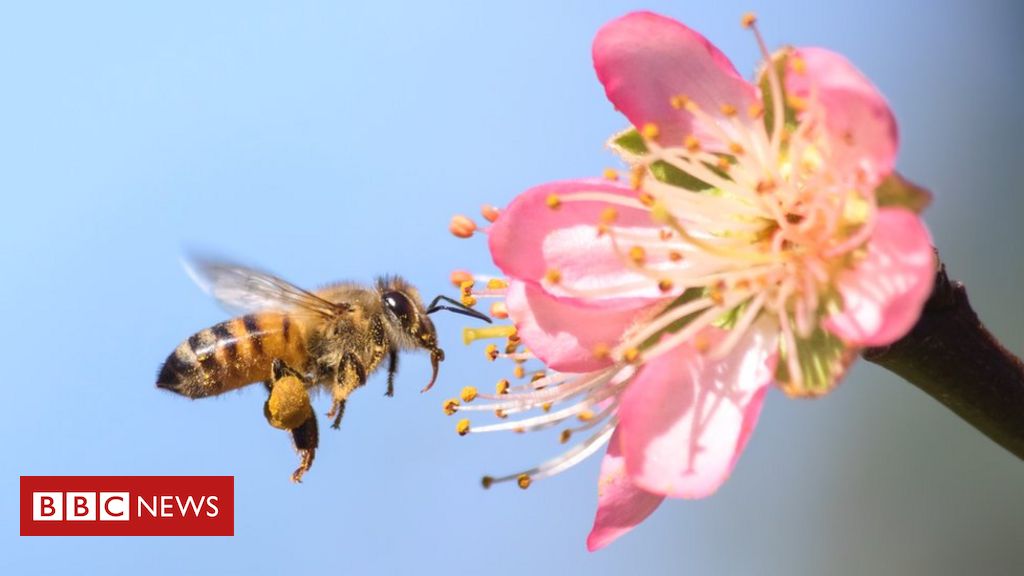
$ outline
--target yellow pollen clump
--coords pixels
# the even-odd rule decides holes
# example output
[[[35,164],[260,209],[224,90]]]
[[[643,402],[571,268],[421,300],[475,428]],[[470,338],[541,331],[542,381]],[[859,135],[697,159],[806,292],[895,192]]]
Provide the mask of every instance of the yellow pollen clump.
[[[544,279],[550,284],[555,285],[559,284],[562,278],[561,272],[556,269],[550,269],[544,274]]]
[[[730,142],[729,147],[729,151],[735,155],[742,155],[744,152],[744,148],[740,143],[736,142]]]
[[[467,419],[462,419],[458,421],[456,427],[456,431],[459,436],[464,436],[468,434],[470,430],[470,421]]]
[[[724,103],[720,105],[720,112],[727,117],[734,117],[737,113],[737,109],[733,104]]]
[[[668,253],[670,261],[674,262],[678,262],[683,260],[683,254],[677,251],[671,251]]]
[[[610,348],[607,344],[603,343],[599,343],[594,346],[593,350],[593,354],[595,358],[602,359],[608,358],[611,352]]]
[[[466,386],[461,389],[460,396],[464,402],[469,403],[473,401],[478,395],[477,389],[473,386]]]
[[[504,289],[508,287],[508,282],[502,279],[498,278],[493,278],[487,281],[486,287],[491,290],[497,290]]]
[[[623,360],[629,363],[633,363],[638,361],[640,357],[640,350],[634,347],[626,349],[623,353]]]
[[[444,401],[443,407],[445,414],[450,416],[456,413],[457,409],[460,404],[458,399],[452,398]]]
[[[470,295],[473,288],[476,282],[471,278],[460,283],[460,288],[462,295]]]
[[[493,344],[488,344],[485,348],[485,354],[489,360],[493,361],[497,359],[499,353],[497,345],[492,343]]]
[[[520,488],[524,490],[530,487],[532,480],[529,475],[524,473],[525,474],[520,474],[517,478],[517,483]]]
[[[469,295],[463,295],[461,298],[461,302],[464,306],[468,307],[472,307],[476,305],[477,301],[476,297]]]
[[[658,281],[658,287],[661,292],[666,293],[672,290],[673,286],[674,286],[671,280],[663,279]]]
[[[571,438],[572,434],[572,430],[568,429],[565,429],[561,432],[559,440],[561,444],[566,444]]]
[[[545,402],[541,407],[543,411],[545,413],[549,412],[552,406],[552,402]]]
[[[463,215],[456,215],[451,218],[449,226],[449,231],[455,236],[461,238],[467,238],[471,237],[478,227],[475,222],[469,218]]]
[[[548,375],[543,371],[535,371],[531,376],[531,384],[546,377]],[[537,388],[542,390],[542,386]]]
[[[749,28],[753,26],[757,20],[757,15],[753,12],[748,12],[742,15],[741,21],[741,25],[745,28]]]
[[[688,97],[684,95],[675,95],[670,98],[670,103],[671,107],[677,110],[683,109],[689,101]]]
[[[493,223],[497,220],[500,214],[499,210],[495,207],[488,204],[484,204],[481,208],[481,216],[488,221]]]
[[[758,119],[762,117],[764,113],[764,108],[763,104],[759,103],[753,103],[748,106],[747,112],[749,119]]]
[[[686,149],[691,153],[695,153],[701,151],[701,144],[698,138],[692,134],[687,136],[684,140],[683,144]]]
[[[493,484],[494,478],[490,476],[485,476],[481,478],[481,484],[484,489],[489,489]]]
[[[508,318],[508,312],[506,304],[503,302],[492,302],[490,309],[490,313],[492,317],[500,319],[504,319]]]
[[[616,181],[619,179],[619,175],[618,171],[612,168],[607,168],[603,171],[602,176],[607,180],[612,181]]]
[[[468,282],[472,283],[473,278],[470,272],[463,270],[455,270],[450,273],[450,281],[456,288],[460,288],[464,283]]]
[[[525,370],[522,364],[517,363],[513,370],[513,374],[515,378],[520,379],[524,378],[525,374]]]
[[[641,129],[641,134],[647,139],[656,139],[659,135],[660,131],[657,125],[653,123],[645,123]]]
[[[788,62],[792,71],[797,74],[802,75],[806,73],[806,63],[804,59],[799,57],[794,56],[794,57],[789,58]]]
[[[646,259],[646,253],[644,249],[640,246],[634,246],[629,249],[628,254],[631,261],[637,266],[641,266],[645,263]]]
[[[558,209],[561,205],[561,201],[560,197],[554,194],[550,194],[546,199],[546,205],[553,210]]]
[[[596,416],[594,412],[590,410],[581,410],[577,415],[577,419],[582,422],[588,422],[593,420]]]
[[[505,379],[500,379],[496,384],[496,394],[501,395],[507,394],[510,386],[509,380]]]

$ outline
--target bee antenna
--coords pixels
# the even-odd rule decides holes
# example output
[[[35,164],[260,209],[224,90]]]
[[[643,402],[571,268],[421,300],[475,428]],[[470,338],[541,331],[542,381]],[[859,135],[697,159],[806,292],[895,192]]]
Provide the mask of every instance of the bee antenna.
[[[482,320],[488,323],[492,323],[492,320],[486,315],[479,311],[469,307],[456,300],[443,295],[439,295],[427,306],[426,314],[431,314],[440,310],[444,310],[472,317]],[[439,303],[442,301],[455,306],[451,306]]]

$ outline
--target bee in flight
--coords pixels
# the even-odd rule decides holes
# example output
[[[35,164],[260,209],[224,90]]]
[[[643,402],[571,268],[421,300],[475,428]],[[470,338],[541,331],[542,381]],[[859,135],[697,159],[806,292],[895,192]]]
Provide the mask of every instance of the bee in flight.
[[[311,293],[268,273],[238,265],[198,260],[188,269],[195,280],[226,307],[243,310],[246,314],[204,329],[180,344],[162,365],[155,385],[191,398],[214,396],[257,382],[263,382],[269,394],[263,410],[267,421],[274,427],[290,431],[301,461],[291,478],[298,483],[312,464],[318,444],[318,428],[308,391],[316,386],[328,390],[333,401],[327,418],[333,418],[332,428],[339,427],[349,395],[387,360],[387,396],[392,396],[400,351],[423,349],[431,355],[432,377],[422,392],[432,388],[445,352],[438,346],[436,330],[428,315],[443,309],[490,321],[487,316],[452,299],[440,295],[425,307],[414,287],[398,276],[380,277],[372,287],[351,283],[337,283]]]

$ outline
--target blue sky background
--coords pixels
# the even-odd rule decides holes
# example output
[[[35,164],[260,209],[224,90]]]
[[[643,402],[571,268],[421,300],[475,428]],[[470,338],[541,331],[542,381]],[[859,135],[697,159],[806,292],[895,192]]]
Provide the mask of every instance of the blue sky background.
[[[523,492],[508,485],[481,491],[478,476],[528,467],[560,449],[553,435],[457,437],[440,403],[467,383],[490,387],[500,373],[458,342],[462,317],[436,318],[449,357],[435,391],[418,394],[430,374],[426,356],[406,357],[394,399],[384,399],[381,375],[353,396],[342,432],[322,428],[321,450],[304,486],[287,482],[296,461],[287,435],[265,425],[259,387],[195,403],[154,389],[158,364],[190,333],[227,317],[186,276],[177,262],[185,247],[197,247],[263,266],[305,286],[399,271],[431,295],[448,290],[447,273],[456,266],[489,271],[484,243],[457,241],[446,233],[448,216],[489,202],[502,205],[531,184],[595,174],[616,161],[601,145],[624,121],[605,99],[590,65],[590,41],[602,22],[644,6],[681,19],[716,42],[742,72],[751,73],[758,58],[755,42],[737,23],[744,10],[757,9],[769,44],[819,44],[847,54],[888,96],[901,125],[900,170],[937,193],[926,218],[952,275],[967,282],[976,310],[1011,350],[1024,352],[1022,144],[1022,11],[1015,2],[662,2],[348,3],[176,2],[4,3],[0,8],[0,271],[1,373],[0,572],[140,573],[393,573],[896,574],[1011,573],[1024,566],[1024,466],[917,390],[875,367],[861,364],[834,394],[813,402],[770,394],[757,431],[729,483],[707,501],[669,501],[645,524],[604,551],[588,555],[583,542],[592,521],[598,458]],[[237,477],[235,538],[20,538],[16,535],[19,474],[228,474]]]

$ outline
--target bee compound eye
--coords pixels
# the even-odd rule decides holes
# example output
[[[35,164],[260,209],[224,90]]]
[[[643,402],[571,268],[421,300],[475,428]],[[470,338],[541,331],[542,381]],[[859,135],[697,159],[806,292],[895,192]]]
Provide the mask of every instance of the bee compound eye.
[[[384,305],[396,315],[400,319],[406,319],[410,316],[411,310],[411,304],[407,297],[400,292],[394,291],[384,293],[383,300]]]

